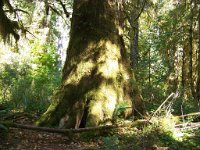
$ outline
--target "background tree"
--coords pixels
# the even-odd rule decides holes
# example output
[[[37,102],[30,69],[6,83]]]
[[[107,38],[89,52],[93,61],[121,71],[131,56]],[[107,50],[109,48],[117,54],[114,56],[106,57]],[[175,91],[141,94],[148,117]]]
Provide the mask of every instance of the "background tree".
[[[196,90],[196,94],[197,96],[200,90],[200,68],[199,70],[200,66],[200,7],[199,5],[198,12],[198,56],[197,69],[198,67],[197,71],[198,69],[197,76],[198,74],[197,79]],[[199,98],[198,99],[199,101]]]
[[[177,101],[174,107],[179,107],[179,108],[174,109],[180,112],[180,105],[182,102],[186,108],[191,107],[192,104],[195,108],[196,102],[194,99],[194,89],[191,85],[194,87],[198,87],[197,82],[197,73],[199,69],[197,65],[198,52],[197,31],[197,26],[194,22],[197,22],[198,18],[198,11],[196,1],[186,1],[182,2],[178,1],[155,1],[151,3],[147,2],[145,8],[151,7],[143,12],[140,18],[139,42],[138,46],[139,48],[140,58],[138,61],[138,69],[135,71],[137,80],[141,86],[144,99],[146,102],[148,110],[159,104],[159,100],[161,100],[172,92],[178,90],[182,98],[181,98],[179,102]],[[193,19],[193,24],[191,24],[191,15]],[[183,100],[181,103],[181,99]]]

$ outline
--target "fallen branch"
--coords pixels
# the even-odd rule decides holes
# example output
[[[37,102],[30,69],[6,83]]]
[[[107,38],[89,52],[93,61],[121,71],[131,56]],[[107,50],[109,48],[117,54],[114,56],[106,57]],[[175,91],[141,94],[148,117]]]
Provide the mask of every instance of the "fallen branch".
[[[94,127],[90,127],[74,129],[61,129],[57,128],[41,127],[29,125],[25,125],[16,123],[8,122],[0,122],[0,124],[2,124],[8,127],[10,127],[24,129],[39,131],[41,131],[53,133],[60,133],[65,134],[80,133],[84,132],[99,131],[113,129],[122,127],[131,126],[137,126],[142,124],[146,124],[147,122],[147,120],[137,120],[137,121],[129,123],[128,123],[121,125],[109,125]]]
[[[200,127],[200,125],[194,125],[196,126],[191,126],[180,128],[179,129],[183,131],[184,130],[188,130],[188,129],[192,130],[199,129]]]
[[[150,118],[149,120],[151,120],[162,107],[171,97],[175,95],[175,93],[171,93],[165,100],[157,109]]]
[[[176,117],[181,118],[185,117],[184,118],[186,117],[195,116],[200,116],[200,112],[194,112],[196,113],[191,113],[179,116]]]
[[[113,125],[102,126],[96,127],[89,127],[85,128],[71,129],[61,129],[57,128],[41,127],[29,125],[25,125],[16,123],[10,123],[6,122],[8,123],[3,122],[2,124],[8,127],[10,127],[24,129],[39,131],[49,132],[56,133],[62,133],[66,134],[71,133],[80,133],[84,132],[93,131],[105,130],[117,128],[119,126]]]
[[[200,122],[192,123],[190,121],[190,123],[176,124],[175,127],[180,127],[193,126],[199,125],[200,127]]]
[[[177,128],[181,130],[192,129],[199,129],[200,127],[200,122],[196,122],[198,123],[189,123],[179,124],[175,125],[175,128]]]

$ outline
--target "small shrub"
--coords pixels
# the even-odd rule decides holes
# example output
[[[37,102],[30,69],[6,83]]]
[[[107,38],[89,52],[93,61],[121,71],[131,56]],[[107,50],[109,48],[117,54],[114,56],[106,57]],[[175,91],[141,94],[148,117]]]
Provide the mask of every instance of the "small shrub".
[[[2,124],[0,124],[0,137],[1,141],[0,139],[0,144],[4,144],[2,143],[6,140],[8,132],[8,128]]]
[[[115,150],[119,148],[119,140],[117,136],[112,136],[110,137],[104,137],[103,140],[103,146],[105,150]]]

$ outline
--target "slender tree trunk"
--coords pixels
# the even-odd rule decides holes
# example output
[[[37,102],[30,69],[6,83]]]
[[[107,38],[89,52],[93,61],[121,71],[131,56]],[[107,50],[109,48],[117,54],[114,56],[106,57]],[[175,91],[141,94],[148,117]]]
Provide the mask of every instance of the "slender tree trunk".
[[[196,92],[197,101],[198,100],[200,100],[200,7],[199,9],[198,12],[199,10],[198,19],[198,39],[199,37],[198,41],[199,39],[198,46],[198,61],[197,64],[198,62],[197,69],[198,69],[197,76]]]
[[[174,93],[176,90],[177,90],[179,82],[178,78],[179,74],[178,65],[179,61],[178,50],[176,46],[177,45],[173,45],[172,49],[173,48],[174,57],[172,57],[172,62],[173,62],[172,66],[171,70],[172,69],[171,75],[172,79],[171,82],[172,88],[171,88]]]
[[[190,21],[189,36],[189,72],[190,84],[191,94],[195,97],[194,87],[193,76],[193,14],[194,16],[193,12],[194,14],[193,9],[193,5],[192,7],[193,3],[193,0],[191,0],[190,5]]]
[[[76,128],[88,126],[96,126],[108,122],[112,119],[117,106],[121,103],[126,103],[128,107],[132,107],[132,102],[131,97],[132,91],[130,83],[131,76],[130,66],[126,57],[126,53],[123,41],[119,34],[119,24],[116,11],[117,11],[116,3],[111,0],[106,0],[102,1],[98,0],[74,0],[72,24],[70,39],[66,60],[63,71],[62,85],[58,91],[54,96],[54,101],[38,122],[39,125],[43,125],[58,126],[68,128]],[[132,109],[131,108],[123,113],[126,117],[132,113]]]
[[[131,56],[132,64],[133,68],[137,65],[139,52],[138,51],[138,44],[139,30],[139,25],[138,21],[139,20],[135,21],[135,28],[133,30],[133,38],[130,39],[132,39],[131,42]]]
[[[148,57],[148,74],[149,86],[151,86],[151,48],[149,48]]]
[[[139,29],[139,17],[138,19],[140,7],[140,2],[138,1],[133,1],[132,4],[136,9],[133,9],[130,13],[130,17],[129,22],[131,26],[130,33],[130,43],[131,59],[131,63],[133,68],[135,68],[136,65],[138,61],[138,56],[139,54],[138,49],[138,45]]]
[[[186,74],[185,68],[186,60],[186,51],[185,47],[183,47],[183,51],[182,62],[182,84],[183,90],[185,88]]]
[[[140,2],[138,1],[132,1],[132,6],[133,4],[135,8],[138,8],[132,10],[130,15],[129,22],[131,26],[129,34],[130,40],[130,47],[131,57],[130,55],[131,61],[131,66],[133,70],[136,69],[138,61],[139,55],[138,45],[139,35],[139,9],[142,9],[141,12],[143,9],[144,8],[140,8]],[[138,114],[141,117],[142,114],[142,117],[146,115],[145,107],[143,101],[142,92],[140,87],[138,83],[136,81],[138,80],[133,77],[133,82],[135,83],[132,88],[133,88],[133,93],[134,93],[133,97],[136,114],[137,116]]]

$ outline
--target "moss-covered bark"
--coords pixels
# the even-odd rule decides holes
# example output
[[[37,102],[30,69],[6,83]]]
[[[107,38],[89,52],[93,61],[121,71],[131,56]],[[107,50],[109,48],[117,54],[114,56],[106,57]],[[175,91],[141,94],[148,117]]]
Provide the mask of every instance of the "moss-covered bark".
[[[199,11],[198,18],[198,33],[199,31],[198,35],[199,33],[198,38],[199,38],[198,41],[198,60],[197,64],[198,62],[197,66],[198,72],[197,73],[197,77],[196,90],[197,100],[200,101],[200,7],[199,9],[198,13]]]
[[[8,39],[6,38],[9,38],[10,35],[13,35],[16,40],[19,40],[19,36],[16,31],[18,29],[19,29],[18,23],[15,21],[10,20],[6,15],[3,9],[3,7],[6,3],[7,4],[11,12],[13,8],[12,7],[9,2],[10,1],[6,1],[6,2],[2,0],[0,2],[0,36],[3,38],[4,42]]]
[[[61,87],[58,92],[54,96],[54,101],[38,122],[39,125],[45,125],[58,126],[68,128],[75,128],[89,126],[96,126],[105,123],[113,118],[113,114],[118,104],[126,102],[132,108],[131,93],[131,88],[130,83],[131,75],[129,63],[127,63],[126,53],[122,39],[119,34],[117,15],[117,8],[112,0],[74,0],[71,34],[69,46],[67,52],[67,59],[63,71],[63,78]]]

